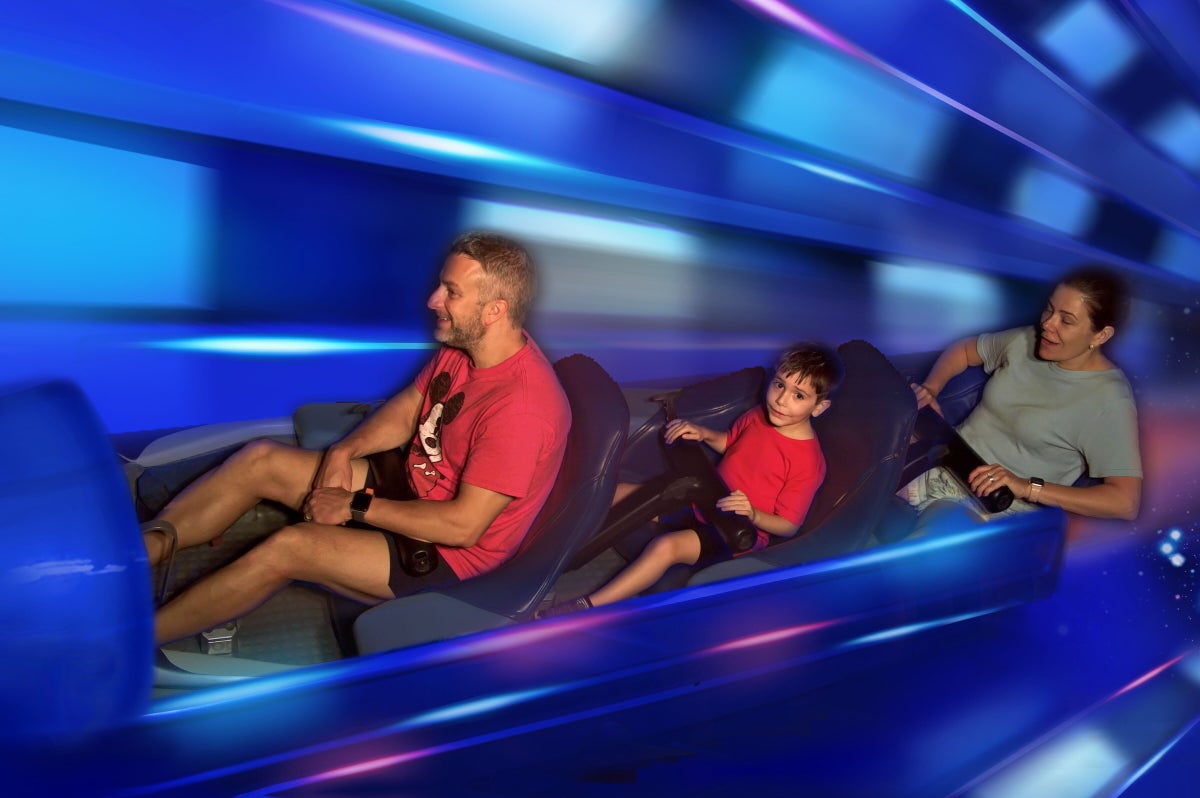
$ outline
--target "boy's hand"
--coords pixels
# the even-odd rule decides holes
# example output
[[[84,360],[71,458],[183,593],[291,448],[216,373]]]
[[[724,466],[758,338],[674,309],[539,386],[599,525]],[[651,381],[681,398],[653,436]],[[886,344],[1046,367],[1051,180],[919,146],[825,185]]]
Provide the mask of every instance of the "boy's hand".
[[[681,419],[675,419],[668,422],[665,427],[665,443],[670,444],[681,439],[705,442],[709,431],[703,427]]]
[[[757,525],[757,511],[751,504],[745,494],[739,490],[732,491],[732,493],[716,502],[716,507],[721,510],[727,512],[731,512],[749,519],[751,523]]]

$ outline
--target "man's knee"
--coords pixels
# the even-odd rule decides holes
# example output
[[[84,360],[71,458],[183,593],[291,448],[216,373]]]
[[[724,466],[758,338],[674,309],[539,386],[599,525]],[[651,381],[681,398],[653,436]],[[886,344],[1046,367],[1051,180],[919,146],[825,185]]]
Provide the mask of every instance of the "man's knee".
[[[246,444],[230,457],[229,463],[249,473],[257,473],[269,471],[285,450],[292,447],[287,447],[283,444],[267,439],[256,439]]]
[[[292,495],[297,491],[307,491],[318,462],[319,454],[267,439],[258,439],[248,443],[235,453],[226,463],[226,467],[236,470],[239,481],[254,488],[258,496],[290,502],[298,497]]]
[[[298,578],[297,574],[304,572],[307,564],[312,555],[314,541],[309,528],[302,525],[290,525],[277,530],[247,553],[246,557],[255,568],[269,573],[274,576],[292,579]]]

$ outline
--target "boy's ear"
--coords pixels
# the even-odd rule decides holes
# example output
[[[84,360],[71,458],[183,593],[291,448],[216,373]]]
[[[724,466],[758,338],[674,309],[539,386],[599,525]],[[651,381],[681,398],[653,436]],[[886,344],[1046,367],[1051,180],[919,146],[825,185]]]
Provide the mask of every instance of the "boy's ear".
[[[822,414],[831,406],[831,399],[824,399],[817,403],[812,412],[811,417],[816,417]]]

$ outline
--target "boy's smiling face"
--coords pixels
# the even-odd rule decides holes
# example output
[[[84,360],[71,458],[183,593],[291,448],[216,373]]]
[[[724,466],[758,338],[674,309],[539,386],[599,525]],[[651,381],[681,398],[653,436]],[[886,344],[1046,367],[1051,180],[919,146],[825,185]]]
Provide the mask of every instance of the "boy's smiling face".
[[[819,400],[807,376],[800,378],[799,374],[786,375],[776,372],[768,385],[764,404],[769,422],[783,433],[808,431],[810,419],[819,415],[831,404],[827,398]]]

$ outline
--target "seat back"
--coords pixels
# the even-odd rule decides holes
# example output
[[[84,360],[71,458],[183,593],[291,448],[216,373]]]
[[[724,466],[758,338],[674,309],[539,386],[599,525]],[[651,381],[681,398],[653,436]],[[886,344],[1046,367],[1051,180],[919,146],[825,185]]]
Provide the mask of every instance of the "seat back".
[[[584,355],[573,355],[556,362],[555,369],[571,408],[572,422],[562,466],[546,502],[516,554],[494,570],[450,587],[389,601],[360,615],[354,627],[358,650],[363,653],[389,649],[495,627],[530,617],[577,549],[602,523],[612,502],[617,478],[617,465],[628,433],[629,411],[620,388],[596,362]]]
[[[838,351],[845,368],[845,378],[833,398],[830,408],[813,422],[827,462],[827,472],[798,534],[760,551],[717,564],[692,576],[690,585],[856,551],[866,545],[896,489],[916,414],[915,397],[907,382],[878,350],[867,342],[855,340],[842,345]]]
[[[573,355],[557,362],[555,368],[572,409],[572,424],[563,463],[551,493],[514,558],[504,566],[500,576],[485,575],[474,580],[478,594],[478,605],[504,611],[492,598],[499,598],[498,584],[512,583],[516,590],[504,602],[513,618],[523,618],[533,613],[541,599],[561,574],[572,555],[600,524],[610,508],[617,480],[617,465],[625,444],[629,423],[629,411],[620,388],[596,362],[583,355]]]
[[[654,397],[672,406],[673,417],[680,418],[714,429],[728,429],[743,412],[761,403],[766,373],[762,367],[751,367],[686,386]],[[636,430],[629,435],[621,465],[621,481],[642,484],[669,470],[663,440],[663,429],[667,420],[665,409],[659,409]]]

